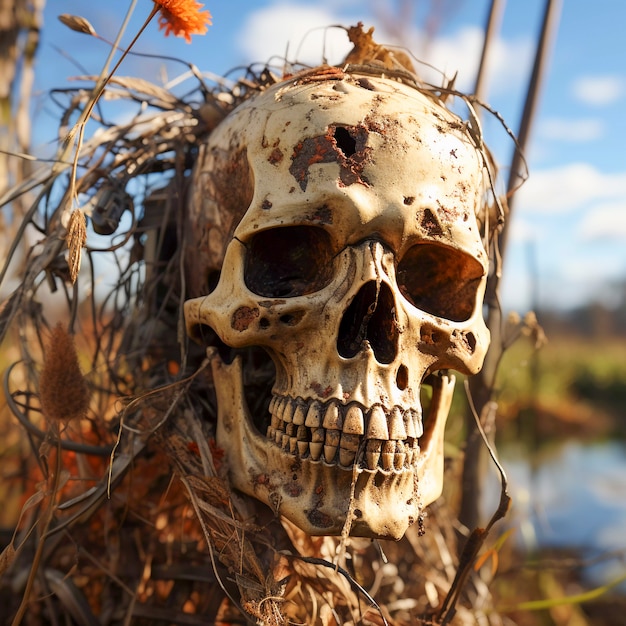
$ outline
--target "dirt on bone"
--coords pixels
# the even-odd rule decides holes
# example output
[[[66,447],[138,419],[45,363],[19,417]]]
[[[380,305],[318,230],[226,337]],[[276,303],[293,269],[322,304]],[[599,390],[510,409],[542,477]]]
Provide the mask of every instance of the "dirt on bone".
[[[258,318],[260,313],[258,308],[240,307],[233,314],[231,321],[231,325],[233,329],[242,332],[248,329],[249,326]]]

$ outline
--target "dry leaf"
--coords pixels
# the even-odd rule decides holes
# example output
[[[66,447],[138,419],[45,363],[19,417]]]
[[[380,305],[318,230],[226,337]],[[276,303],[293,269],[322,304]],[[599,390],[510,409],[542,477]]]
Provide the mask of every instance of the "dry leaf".
[[[166,104],[173,106],[180,106],[180,101],[172,92],[149,81],[138,77],[113,76],[109,81],[110,84],[118,85],[132,91],[138,92],[144,95],[155,98]]]
[[[88,20],[82,17],[68,14],[62,14],[57,17],[62,23],[74,31],[94,36],[98,34]]]
[[[356,25],[347,29],[347,33],[350,40],[354,47],[345,59],[344,63],[360,65],[376,62],[380,63],[385,67],[389,69],[402,69],[414,72],[413,64],[407,54],[401,51],[397,51],[393,52],[382,45],[376,43],[373,37],[374,28],[372,27],[367,31],[364,30],[362,21]]]
[[[74,285],[79,272],[81,263],[82,248],[86,242],[86,219],[84,213],[79,209],[75,209],[70,216],[67,233],[66,242],[69,250],[68,261],[71,281]]]
[[[10,567],[14,560],[16,552],[14,546],[12,541],[0,554],[0,576]]]

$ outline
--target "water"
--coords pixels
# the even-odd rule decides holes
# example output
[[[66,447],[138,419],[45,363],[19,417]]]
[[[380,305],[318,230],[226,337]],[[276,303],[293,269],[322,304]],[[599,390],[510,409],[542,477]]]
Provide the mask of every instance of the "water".
[[[508,522],[518,527],[518,541],[527,549],[546,547],[578,549],[584,558],[593,558],[605,553],[622,551],[621,555],[585,570],[585,574],[596,584],[604,584],[626,572],[626,447],[623,443],[611,442],[592,444],[569,441],[537,458],[534,469],[530,464],[524,451],[508,448],[499,452],[509,480],[509,492],[513,499],[513,508]],[[495,477],[486,498],[488,513],[495,509],[499,495]]]

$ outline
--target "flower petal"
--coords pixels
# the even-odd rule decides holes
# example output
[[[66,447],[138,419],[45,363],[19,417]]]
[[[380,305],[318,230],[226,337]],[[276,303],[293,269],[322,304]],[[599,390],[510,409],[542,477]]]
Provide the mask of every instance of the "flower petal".
[[[160,7],[159,16],[159,28],[164,31],[166,36],[171,34],[184,37],[189,44],[191,41],[191,35],[196,34],[205,34],[211,22],[211,15],[208,10],[200,11],[204,5],[194,0],[154,0],[155,4]]]

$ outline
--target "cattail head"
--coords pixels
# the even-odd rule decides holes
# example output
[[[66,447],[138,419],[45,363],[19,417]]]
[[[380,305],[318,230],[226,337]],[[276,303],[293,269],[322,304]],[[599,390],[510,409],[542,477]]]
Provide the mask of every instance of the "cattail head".
[[[83,418],[86,414],[89,406],[90,394],[89,388],[80,368],[74,342],[72,337],[60,323],[53,329],[44,351],[44,364],[40,379],[40,399],[43,415],[50,421],[67,421]]]

